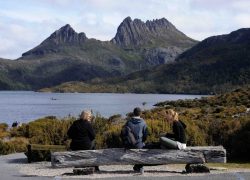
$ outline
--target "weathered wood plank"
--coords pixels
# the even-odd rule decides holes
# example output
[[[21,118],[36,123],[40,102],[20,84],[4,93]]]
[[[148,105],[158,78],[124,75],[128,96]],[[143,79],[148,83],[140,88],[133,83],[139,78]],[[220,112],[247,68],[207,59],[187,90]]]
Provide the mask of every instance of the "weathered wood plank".
[[[100,150],[73,151],[69,152],[56,152],[52,153],[51,161],[53,167],[61,167],[84,166],[92,166],[109,165],[113,165],[146,164],[160,164],[183,163],[204,163],[205,161],[203,154],[199,152],[183,151],[170,150],[154,149],[132,149],[128,150],[120,149],[102,149]]]
[[[217,162],[225,162],[224,159],[226,157],[225,150],[221,145],[217,147],[190,147],[184,150],[177,150],[155,149],[130,149],[126,150],[121,148],[106,149],[94,150],[76,151],[62,152],[56,152],[52,153],[51,160],[52,166],[55,167],[91,166],[112,165],[124,165],[145,164],[150,165],[167,164],[194,163]],[[209,159],[204,159],[207,157]]]
[[[202,152],[205,158],[206,163],[226,163],[227,159],[226,158],[226,151],[223,146],[198,146],[194,147],[188,147],[184,150],[195,152]]]

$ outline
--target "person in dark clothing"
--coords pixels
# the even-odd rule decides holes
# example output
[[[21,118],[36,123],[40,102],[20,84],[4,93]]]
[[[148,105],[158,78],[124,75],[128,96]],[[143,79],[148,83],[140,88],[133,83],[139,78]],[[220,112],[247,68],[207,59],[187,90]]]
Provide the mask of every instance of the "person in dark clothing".
[[[86,110],[82,112],[80,116],[80,119],[73,122],[73,123],[70,127],[67,133],[69,138],[72,139],[70,146],[70,149],[74,151],[79,150],[91,150],[95,149],[95,133],[93,128],[91,124],[92,116],[91,111]],[[97,166],[96,165],[95,170],[99,171],[99,167]]]
[[[145,143],[144,143],[146,140],[148,135],[147,126],[145,122],[141,117],[140,119],[141,112],[140,108],[135,108],[134,111],[134,116],[129,119],[125,125],[126,126],[128,126],[131,130],[135,138],[136,142],[134,149],[135,148],[142,149],[145,145]]]
[[[94,147],[94,145],[95,133],[91,124],[91,118],[92,116],[90,111],[83,111],[81,114],[80,119],[73,122],[73,123],[69,129],[67,135],[68,133],[68,137],[72,139],[70,146],[70,149],[74,151],[75,150],[86,150],[93,149]]]
[[[16,121],[12,123],[12,127],[17,127],[18,126],[18,122]]]
[[[133,134],[136,141],[136,142],[133,146],[135,147],[133,148],[141,149],[145,146],[145,142],[147,138],[148,134],[147,126],[144,120],[140,117],[141,113],[141,109],[138,107],[134,109],[133,114],[134,116],[129,119],[125,125],[126,126],[128,126],[131,130]],[[141,168],[143,168],[143,165],[138,165],[140,164],[136,165],[132,168],[136,171],[140,171]]]
[[[178,119],[178,113],[171,109],[167,109],[165,113],[166,113],[166,120],[171,123],[173,124],[173,134],[167,133],[165,137],[161,137],[160,140],[162,146],[166,148],[173,149],[185,149],[186,147],[186,137],[185,130],[186,126],[185,123]]]

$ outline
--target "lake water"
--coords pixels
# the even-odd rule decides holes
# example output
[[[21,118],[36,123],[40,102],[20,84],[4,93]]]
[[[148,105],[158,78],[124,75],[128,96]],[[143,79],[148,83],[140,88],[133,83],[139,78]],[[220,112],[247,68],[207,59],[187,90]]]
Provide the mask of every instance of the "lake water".
[[[59,117],[64,117],[70,115],[74,116],[78,116],[83,109],[92,109],[94,113],[100,113],[103,117],[108,117],[115,114],[122,114],[124,117],[127,113],[132,111],[134,107],[140,107],[143,109],[148,109],[152,108],[155,103],[167,100],[188,99],[200,98],[200,95],[184,95],[162,94],[124,94],[102,93],[41,93],[29,91],[0,91],[0,122],[5,122],[9,124],[15,121],[26,122],[37,119],[41,117],[47,116],[51,115]],[[147,103],[143,106],[142,104],[143,102]]]

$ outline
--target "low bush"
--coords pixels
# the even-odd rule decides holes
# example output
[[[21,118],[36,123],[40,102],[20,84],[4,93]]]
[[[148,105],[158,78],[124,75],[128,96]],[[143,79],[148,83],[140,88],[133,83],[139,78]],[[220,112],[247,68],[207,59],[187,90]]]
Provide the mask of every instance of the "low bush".
[[[15,151],[15,149],[13,144],[8,142],[3,142],[1,139],[0,142],[0,154],[4,155],[12,153],[16,152]]]

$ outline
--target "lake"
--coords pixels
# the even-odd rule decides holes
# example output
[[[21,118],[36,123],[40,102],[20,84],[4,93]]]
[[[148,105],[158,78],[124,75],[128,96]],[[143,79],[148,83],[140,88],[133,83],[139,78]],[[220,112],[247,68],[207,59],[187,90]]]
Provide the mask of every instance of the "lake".
[[[42,93],[30,91],[0,91],[0,122],[4,122],[10,124],[15,121],[22,122],[26,122],[37,119],[41,117],[53,115],[59,117],[64,117],[70,115],[74,116],[78,116],[83,109],[91,109],[95,113],[100,113],[103,117],[108,117],[115,114],[120,114],[124,116],[128,113],[132,111],[134,107],[140,107],[143,109],[148,109],[152,108],[155,103],[162,101],[168,100],[187,99],[191,99],[203,97],[200,95],[187,95],[165,94],[125,94],[103,93]],[[143,106],[144,101],[146,104]]]

